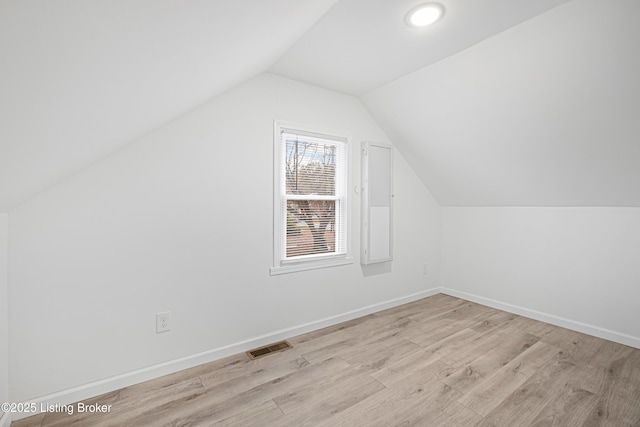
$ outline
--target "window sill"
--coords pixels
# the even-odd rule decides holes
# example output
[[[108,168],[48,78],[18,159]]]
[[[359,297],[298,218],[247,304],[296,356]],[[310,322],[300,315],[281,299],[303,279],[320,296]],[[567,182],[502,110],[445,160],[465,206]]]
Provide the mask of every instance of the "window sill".
[[[274,276],[275,275],[285,274],[316,269],[326,268],[351,264],[354,262],[352,257],[347,257],[338,259],[324,260],[310,261],[270,268],[270,275]]]

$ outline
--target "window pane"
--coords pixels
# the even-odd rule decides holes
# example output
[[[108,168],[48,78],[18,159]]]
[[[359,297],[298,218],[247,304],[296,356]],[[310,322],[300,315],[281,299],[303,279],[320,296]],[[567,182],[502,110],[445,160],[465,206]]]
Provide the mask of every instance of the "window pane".
[[[278,237],[274,245],[274,271],[299,271],[320,266],[338,265],[342,261],[349,261],[349,251],[347,227],[348,147],[349,138],[345,136],[320,133],[308,130],[283,127],[276,123],[274,141],[277,145],[275,156],[276,172],[274,174],[275,230]]]
[[[301,256],[332,253],[336,252],[335,243],[335,232],[336,224],[335,201],[321,200],[289,200],[287,204],[286,233],[286,258]]]
[[[286,166],[286,194],[294,195],[335,195],[336,151],[336,145],[327,143],[306,140],[299,137],[288,137],[285,144]]]

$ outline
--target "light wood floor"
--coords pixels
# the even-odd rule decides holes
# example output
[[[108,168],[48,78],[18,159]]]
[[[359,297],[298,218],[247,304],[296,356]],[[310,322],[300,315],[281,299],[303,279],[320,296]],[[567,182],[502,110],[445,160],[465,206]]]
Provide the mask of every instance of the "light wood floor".
[[[112,405],[111,413],[104,415],[48,413],[12,423],[13,427],[38,426],[304,426],[383,426],[406,425],[429,426],[636,426],[640,426],[640,350],[564,329],[444,295],[437,295],[425,299],[291,339],[292,349],[252,361],[241,354],[100,396],[86,402]]]

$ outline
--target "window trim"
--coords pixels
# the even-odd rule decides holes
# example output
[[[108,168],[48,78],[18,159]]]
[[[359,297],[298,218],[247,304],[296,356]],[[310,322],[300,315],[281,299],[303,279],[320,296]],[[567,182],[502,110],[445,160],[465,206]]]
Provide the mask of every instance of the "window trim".
[[[353,260],[351,244],[351,210],[352,202],[349,192],[351,177],[350,155],[351,147],[351,137],[347,132],[325,129],[321,129],[284,121],[274,120],[273,185],[273,265],[270,269],[270,274],[274,275],[353,264]],[[346,144],[345,155],[346,170],[345,175],[345,196],[346,210],[344,219],[346,254],[322,254],[305,256],[287,260],[281,258],[282,250],[282,234],[286,229],[286,218],[282,217],[281,206],[282,201],[280,192],[283,169],[282,165],[281,136],[283,132],[343,142]]]

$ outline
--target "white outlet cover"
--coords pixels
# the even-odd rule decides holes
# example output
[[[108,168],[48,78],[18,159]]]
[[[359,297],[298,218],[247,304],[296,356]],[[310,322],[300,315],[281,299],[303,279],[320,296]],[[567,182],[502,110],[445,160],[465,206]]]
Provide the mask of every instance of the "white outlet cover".
[[[167,311],[168,312],[160,312],[156,314],[156,333],[160,333],[170,331],[170,316],[171,312]]]

